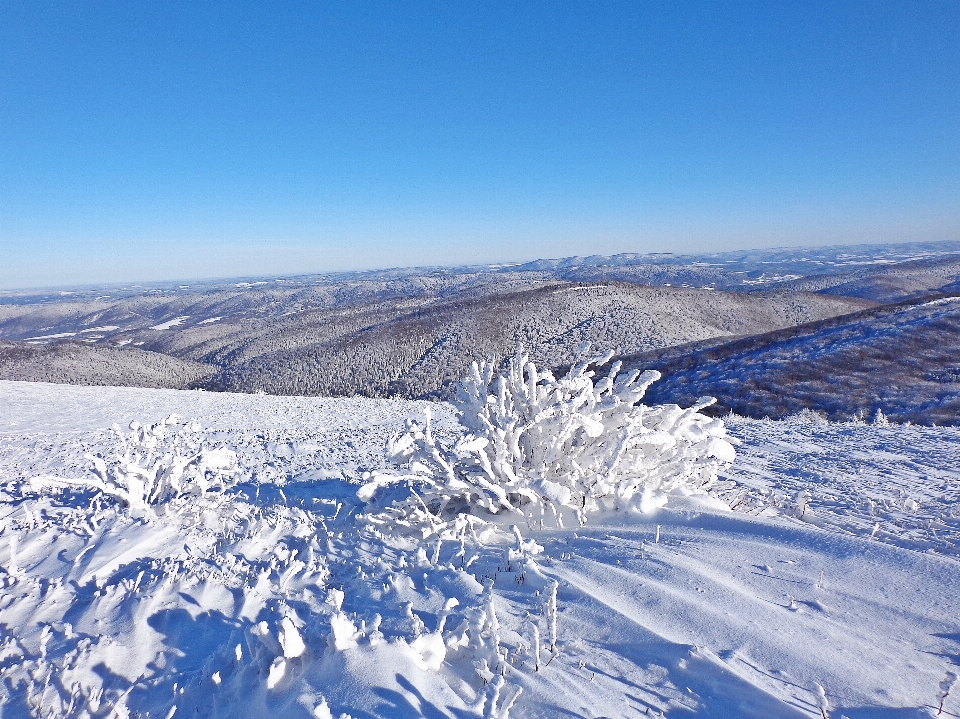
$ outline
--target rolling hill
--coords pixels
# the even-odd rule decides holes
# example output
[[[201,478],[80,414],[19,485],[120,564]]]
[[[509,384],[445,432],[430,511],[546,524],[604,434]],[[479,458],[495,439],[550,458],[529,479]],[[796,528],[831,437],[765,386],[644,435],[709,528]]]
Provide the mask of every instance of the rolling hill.
[[[866,301],[804,293],[766,295],[729,293],[675,288],[654,288],[621,283],[592,284],[555,283],[533,289],[474,299],[436,303],[381,320],[378,307],[362,313],[358,307],[335,317],[324,315],[312,323],[308,316],[270,326],[259,336],[245,337],[239,344],[208,354],[188,352],[184,356],[221,365],[223,369],[201,385],[208,389],[231,391],[264,391],[270,394],[397,396],[438,398],[446,396],[474,359],[495,354],[503,355],[522,342],[536,362],[549,367],[570,361],[584,340],[623,354],[713,337],[749,335],[869,307]]]
[[[0,379],[104,386],[131,386],[152,388],[185,389],[211,374],[216,368],[208,365],[135,348],[121,348],[66,341],[62,341],[40,346],[0,340]]]
[[[928,293],[960,291],[960,242],[762,250],[690,256],[636,253],[540,260],[520,265],[490,265],[453,268],[403,268],[364,272],[69,289],[56,291],[0,293],[0,339],[23,343],[15,352],[12,345],[5,352],[4,376],[70,382],[106,382],[270,393],[390,396],[441,398],[473,358],[509,352],[521,341],[540,365],[556,367],[570,361],[577,346],[585,340],[627,356],[705,340],[714,344],[856,312]],[[54,345],[69,340],[73,349],[41,352],[28,349]],[[88,351],[82,347],[146,351],[148,355]]]
[[[665,379],[649,389],[650,401],[688,403],[700,395],[717,397],[716,411],[754,417],[780,418],[804,410],[814,410],[832,419],[873,418],[878,409],[891,420],[921,424],[960,425],[960,296],[948,295],[909,301],[724,343],[699,343],[623,358],[625,366],[660,369]]]

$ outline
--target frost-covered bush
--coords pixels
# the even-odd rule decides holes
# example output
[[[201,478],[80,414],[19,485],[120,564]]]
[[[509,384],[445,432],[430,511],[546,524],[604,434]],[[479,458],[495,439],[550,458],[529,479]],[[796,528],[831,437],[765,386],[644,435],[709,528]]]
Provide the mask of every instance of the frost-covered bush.
[[[687,409],[674,405],[647,406],[640,403],[648,386],[661,377],[657,371],[634,371],[620,376],[621,363],[615,362],[606,376],[595,382],[591,366],[607,364],[612,353],[587,358],[588,345],[582,347],[579,359],[559,381],[549,372],[540,372],[521,349],[508,361],[505,371],[496,376],[494,361],[473,363],[470,374],[460,383],[454,399],[465,432],[451,447],[441,445],[433,435],[429,413],[424,423],[409,421],[407,431],[388,442],[387,453],[391,461],[409,466],[410,475],[379,474],[359,491],[360,498],[370,500],[378,487],[403,479],[418,479],[419,491],[401,507],[406,514],[392,519],[437,527],[455,519],[461,532],[471,523],[465,516],[524,511],[524,504],[550,510],[558,523],[562,506],[577,511],[582,523],[585,512],[605,508],[623,508],[636,499],[644,512],[663,505],[671,491],[700,492],[710,488],[720,468],[733,460],[735,453],[722,422],[699,413],[715,401],[704,397]]]
[[[209,493],[220,494],[231,484],[237,471],[237,457],[233,451],[223,447],[213,448],[208,446],[199,424],[195,421],[186,422],[175,414],[155,424],[147,426],[133,420],[129,426],[129,434],[123,433],[117,424],[112,427],[118,441],[113,451],[105,456],[84,455],[92,464],[90,477],[72,479],[38,477],[31,480],[32,489],[39,490],[50,487],[77,487],[97,490],[127,506],[135,514],[150,513],[150,508],[179,498],[204,497]]]

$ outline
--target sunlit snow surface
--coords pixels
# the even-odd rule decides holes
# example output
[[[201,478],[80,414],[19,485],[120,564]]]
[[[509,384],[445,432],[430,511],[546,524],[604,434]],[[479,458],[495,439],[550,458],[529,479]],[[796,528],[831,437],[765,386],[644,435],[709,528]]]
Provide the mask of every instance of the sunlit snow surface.
[[[819,717],[814,682],[824,687],[833,717],[898,719],[936,713],[937,684],[960,659],[960,429],[822,423],[810,418],[778,422],[729,419],[730,433],[743,440],[737,461],[717,493],[737,511],[678,497],[653,516],[622,513],[591,517],[587,528],[543,529],[519,524],[545,551],[506,567],[505,546],[440,546],[374,536],[356,520],[362,508],[355,496],[363,472],[383,467],[383,444],[410,416],[418,417],[427,403],[382,400],[297,398],[0,382],[0,716],[22,716],[425,717],[505,716],[505,699],[522,688],[509,717],[655,717]],[[105,453],[114,445],[110,424],[158,420],[173,412],[200,420],[212,441],[237,451],[242,476],[228,497],[145,522],[90,494],[36,494],[24,489],[35,476],[80,477],[88,471],[84,453]],[[557,652],[550,653],[544,598],[553,579],[560,581]],[[450,406],[431,405],[441,438],[457,431]],[[491,579],[498,629],[490,624],[481,585]],[[541,667],[536,672],[531,625],[541,630]],[[455,598],[437,647],[437,619]],[[960,697],[949,696],[943,715],[960,714]],[[499,662],[484,648],[495,631],[499,639]]]

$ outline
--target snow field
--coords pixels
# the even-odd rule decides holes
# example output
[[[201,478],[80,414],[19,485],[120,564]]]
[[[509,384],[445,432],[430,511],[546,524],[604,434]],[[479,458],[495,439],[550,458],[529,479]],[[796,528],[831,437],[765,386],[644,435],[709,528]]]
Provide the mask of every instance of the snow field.
[[[67,716],[515,717],[599,716],[821,717],[816,686],[823,686],[831,717],[913,717],[936,713],[939,684],[959,655],[960,576],[954,556],[960,430],[728,419],[729,433],[745,441],[717,494],[742,511],[729,512],[717,499],[674,496],[654,514],[616,511],[591,513],[585,527],[511,518],[488,543],[424,540],[380,530],[357,517],[374,510],[356,498],[367,473],[385,470],[384,446],[426,403],[381,400],[297,398],[2,382],[0,388],[0,690],[2,717]],[[200,420],[210,444],[237,452],[236,488],[222,497],[197,499],[157,518],[133,518],[115,503],[85,491],[31,492],[31,477],[87,477],[86,453],[109,453],[116,444],[109,425],[156,421],[173,413]],[[453,440],[457,427],[450,405],[430,406],[439,439]],[[943,715],[957,716],[958,706],[947,696]],[[554,615],[557,635],[555,651],[549,650]],[[556,614],[550,602],[557,581]]]
[[[732,507],[741,511],[799,519],[806,523],[915,550],[960,557],[960,427],[926,427],[915,425],[881,425],[852,422],[826,422],[813,413],[803,413],[782,421],[758,420],[730,417],[724,419],[732,435],[745,442],[738,449],[738,461],[726,475],[735,482],[722,494]]]

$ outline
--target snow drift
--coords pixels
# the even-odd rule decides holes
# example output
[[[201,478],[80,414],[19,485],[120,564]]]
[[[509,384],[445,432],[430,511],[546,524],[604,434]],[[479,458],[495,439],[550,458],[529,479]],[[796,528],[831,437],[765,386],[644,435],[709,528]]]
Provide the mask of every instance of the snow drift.
[[[576,391],[517,360],[501,375],[478,362],[473,399],[437,405],[423,431],[462,487],[409,454],[401,471],[384,457],[383,446],[397,449],[426,404],[385,400],[289,398],[0,382],[0,709],[4,718],[49,717],[400,717],[523,719],[550,716],[694,716],[756,719],[834,716],[866,717],[954,715],[960,576],[957,571],[960,429],[799,421],[779,422],[728,418],[724,424],[745,440],[730,468],[726,434],[695,408],[607,407],[629,378],[581,377]],[[608,461],[633,413],[643,413],[636,436],[663,431],[677,443],[624,449],[606,488],[568,469]],[[617,494],[638,479],[636,448],[663,462],[643,477],[670,502],[652,513],[640,513],[645,485]],[[507,432],[521,426],[573,430],[553,451],[572,454],[547,461],[522,433]],[[207,432],[191,432],[189,423],[137,425],[130,433],[105,430],[115,418],[167,417],[172,413],[203,418]],[[409,501],[423,512],[423,522],[404,527],[368,521]],[[507,467],[527,493],[503,490],[508,508],[474,479],[509,481]],[[503,439],[503,472],[487,476],[477,452],[484,449],[492,469]],[[142,505],[124,498],[129,474],[143,482]],[[179,488],[159,482],[177,463],[187,459]],[[652,422],[680,412],[671,429]],[[718,494],[739,508],[716,510]],[[198,480],[204,450],[214,453]],[[105,476],[84,455],[103,460]],[[90,484],[111,481],[113,494]],[[484,438],[483,447],[453,451]]]

